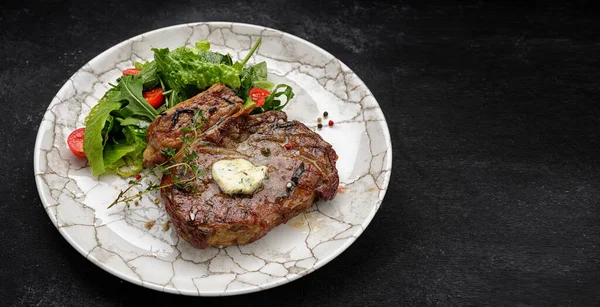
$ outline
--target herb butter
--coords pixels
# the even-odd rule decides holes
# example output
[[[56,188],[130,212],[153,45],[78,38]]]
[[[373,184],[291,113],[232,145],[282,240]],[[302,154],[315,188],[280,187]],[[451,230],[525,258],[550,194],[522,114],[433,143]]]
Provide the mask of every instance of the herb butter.
[[[229,195],[236,194],[252,194],[261,186],[262,182],[267,176],[267,166],[262,166],[256,167],[249,161],[245,159],[235,159],[231,160],[222,160],[215,162],[212,166],[212,178],[219,186],[222,192]]]

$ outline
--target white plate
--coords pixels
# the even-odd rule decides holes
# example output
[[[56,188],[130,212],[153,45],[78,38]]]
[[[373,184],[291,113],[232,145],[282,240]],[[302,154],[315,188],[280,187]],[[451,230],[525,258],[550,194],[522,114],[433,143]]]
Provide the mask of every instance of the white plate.
[[[219,22],[207,22],[181,25],[160,29],[134,37],[111,48],[94,58],[71,77],[58,92],[50,104],[39,127],[34,154],[34,165],[37,188],[48,215],[65,239],[86,258],[105,270],[125,280],[156,290],[187,295],[215,296],[241,294],[273,287],[292,281],[317,269],[330,261],[347,248],[362,233],[378,210],[387,188],[391,172],[392,152],[388,127],[378,103],[363,82],[345,65],[329,53],[311,43],[287,33],[254,25]],[[300,120],[316,131],[332,144],[340,157],[337,163],[340,177],[340,192],[332,202],[319,201],[307,212],[276,228],[263,238],[249,245],[201,250],[192,247],[177,236],[173,228],[164,231],[163,226],[169,219],[162,204],[155,205],[153,199],[157,195],[150,195],[137,206],[126,207],[119,205],[106,209],[127,182],[115,175],[93,176],[85,159],[76,158],[67,147],[66,138],[70,132],[81,126],[89,110],[120,75],[124,68],[132,67],[134,61],[152,59],[152,47],[175,48],[184,45],[193,45],[197,40],[207,39],[216,51],[230,53],[234,59],[242,59],[259,36],[263,37],[262,44],[249,63],[267,61],[271,81],[287,83],[294,88],[296,96],[285,109],[290,119]],[[316,120],[326,110],[335,124],[318,130]],[[148,221],[156,221],[152,228],[145,228]]]

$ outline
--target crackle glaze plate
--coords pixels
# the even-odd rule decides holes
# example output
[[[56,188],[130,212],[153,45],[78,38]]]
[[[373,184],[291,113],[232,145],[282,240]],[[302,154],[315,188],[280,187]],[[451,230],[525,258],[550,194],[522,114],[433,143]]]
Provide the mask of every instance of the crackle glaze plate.
[[[34,152],[34,168],[37,187],[46,212],[65,239],[78,251],[93,263],[124,280],[153,289],[178,294],[208,296],[232,295],[258,291],[290,282],[323,266],[349,247],[365,229],[376,213],[385,195],[391,172],[392,152],[388,127],[378,103],[364,83],[345,65],[326,51],[302,39],[280,31],[254,25],[219,22],[207,22],[181,25],[160,29],[131,38],[103,52],[77,71],[62,87],[51,102],[40,125]],[[300,120],[330,142],[339,155],[337,166],[340,177],[339,194],[331,201],[319,201],[307,212],[274,229],[263,238],[251,244],[221,248],[196,249],[178,237],[169,220],[162,203],[155,204],[156,194],[147,195],[138,205],[107,207],[127,185],[126,180],[111,174],[94,177],[86,160],[77,158],[68,149],[65,138],[75,129],[83,126],[85,116],[125,68],[131,67],[135,61],[150,60],[153,54],[151,48],[191,46],[198,40],[207,39],[215,51],[231,54],[234,60],[243,58],[260,35],[263,39],[262,44],[249,63],[267,61],[270,82],[291,84],[296,94],[285,110],[290,119]],[[326,110],[336,125],[318,129],[316,120]]]

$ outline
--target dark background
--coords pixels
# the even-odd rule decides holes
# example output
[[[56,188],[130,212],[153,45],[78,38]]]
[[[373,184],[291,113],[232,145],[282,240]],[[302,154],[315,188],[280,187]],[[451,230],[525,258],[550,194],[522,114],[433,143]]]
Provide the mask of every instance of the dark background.
[[[395,305],[600,305],[600,86],[598,82],[600,63],[600,17],[585,1],[572,4],[474,2],[428,4],[391,1],[257,1],[253,4],[224,0],[176,2],[168,1],[99,1],[91,3],[48,1],[2,1],[0,17],[0,157],[0,285],[0,305],[80,306],[149,304],[334,306]],[[106,49],[130,37],[165,26],[196,21],[233,21],[264,25],[294,34],[321,46],[352,68],[374,93],[386,116],[393,142],[393,174],[383,205],[366,231],[347,251],[319,270],[297,281],[266,291],[241,296],[221,298],[184,297],[153,291],[121,281],[85,259],[62,238],[44,211],[35,186],[32,159],[36,132],[46,108],[63,83],[89,60]]]

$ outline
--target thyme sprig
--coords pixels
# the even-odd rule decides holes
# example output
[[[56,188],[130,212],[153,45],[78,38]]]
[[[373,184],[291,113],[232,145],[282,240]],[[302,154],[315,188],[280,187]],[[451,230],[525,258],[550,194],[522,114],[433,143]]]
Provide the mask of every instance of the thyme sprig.
[[[190,124],[180,129],[183,133],[181,137],[182,146],[177,150],[168,146],[160,151],[167,158],[164,162],[158,165],[148,168],[146,172],[129,181],[127,188],[120,190],[116,199],[106,208],[108,209],[119,203],[125,203],[129,208],[130,202],[141,200],[143,195],[155,191],[172,186],[182,190],[191,191],[198,189],[196,185],[189,184],[207,173],[205,169],[200,168],[194,161],[198,156],[196,152],[192,150],[190,145],[194,143],[198,138],[206,120],[202,113],[202,110],[196,110]],[[142,186],[142,180],[152,175],[159,177],[161,173],[164,175],[171,175],[172,182],[167,184],[161,185],[157,182],[151,181],[146,181],[147,185],[145,189],[131,195],[129,194],[135,186]],[[174,163],[176,157],[182,157],[180,162]],[[175,169],[181,169],[180,175],[175,174]]]

